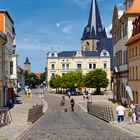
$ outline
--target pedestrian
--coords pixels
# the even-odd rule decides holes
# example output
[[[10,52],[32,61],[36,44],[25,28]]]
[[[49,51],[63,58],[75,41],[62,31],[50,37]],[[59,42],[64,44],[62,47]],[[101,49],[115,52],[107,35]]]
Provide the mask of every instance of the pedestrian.
[[[136,115],[135,111],[136,113],[136,108],[134,102],[132,100],[129,106],[129,111],[128,115],[129,113],[130,123],[135,123],[136,121]]]
[[[66,97],[62,96],[62,99],[60,103],[60,106],[65,106],[65,98]]]
[[[74,106],[75,102],[73,98],[70,100],[71,106],[71,111],[74,111]]]
[[[29,94],[28,93],[28,86],[25,86],[25,95]]]
[[[70,100],[71,94],[71,93],[72,92],[68,91],[68,96]]]
[[[119,102],[119,104],[117,108],[116,109],[117,114],[118,118],[117,117],[118,123],[120,122],[124,122],[125,110],[125,109],[121,104],[121,102]]]

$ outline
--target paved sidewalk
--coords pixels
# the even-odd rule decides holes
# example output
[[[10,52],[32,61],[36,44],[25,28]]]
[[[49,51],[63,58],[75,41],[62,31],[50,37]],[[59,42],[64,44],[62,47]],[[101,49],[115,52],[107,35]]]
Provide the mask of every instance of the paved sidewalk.
[[[102,104],[111,106],[113,109],[115,120],[112,124],[111,122],[111,125],[125,131],[130,133],[135,136],[138,136],[140,140],[140,124],[130,124],[128,119],[126,115],[125,120],[125,122],[123,123],[117,123],[117,116],[115,110],[117,106],[117,104],[113,104],[112,102],[107,99],[112,98],[112,94],[108,94],[110,95],[93,95],[92,98],[92,102],[95,104]],[[72,96],[77,104],[79,104],[80,107],[81,105],[83,109],[87,112],[87,101],[83,100],[83,97],[81,96]]]
[[[12,117],[12,122],[8,125],[0,128],[0,140],[14,140],[28,128],[32,125],[27,123],[28,111],[30,107],[31,109],[33,105],[39,104],[41,103],[41,99],[37,96],[39,95],[33,95],[33,97],[29,97],[23,93],[22,92],[18,94],[21,96],[17,99],[21,101],[21,104],[15,104],[15,106],[10,110]]]

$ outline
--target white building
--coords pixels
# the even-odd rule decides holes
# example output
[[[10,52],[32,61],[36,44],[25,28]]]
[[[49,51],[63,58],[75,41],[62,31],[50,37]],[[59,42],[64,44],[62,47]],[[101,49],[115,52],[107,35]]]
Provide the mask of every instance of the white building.
[[[137,0],[125,0],[125,9],[122,16],[119,15],[119,11],[115,5],[114,10],[114,12],[112,22],[112,28],[111,32],[113,37],[113,47],[114,65],[114,86],[113,90],[114,94],[114,99],[120,101],[124,102],[127,98],[128,100],[128,95],[125,90],[125,86],[128,85],[128,53],[126,44],[129,38],[131,37],[132,33],[133,26],[132,23],[135,18],[138,14],[140,14],[140,2]],[[137,3],[137,7],[139,10],[139,12],[136,10],[132,12],[131,10],[134,5],[136,5]],[[122,14],[122,11],[121,12]]]

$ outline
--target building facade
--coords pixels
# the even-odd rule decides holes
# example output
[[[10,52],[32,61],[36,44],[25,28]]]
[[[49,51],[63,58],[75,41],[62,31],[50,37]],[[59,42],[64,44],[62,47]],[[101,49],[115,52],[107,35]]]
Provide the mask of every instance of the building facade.
[[[123,103],[129,98],[128,95],[128,94],[125,89],[125,86],[128,85],[128,52],[127,48],[126,43],[131,36],[133,27],[132,23],[135,18],[139,13],[140,15],[140,8],[139,8],[140,4],[138,0],[125,0],[125,9],[122,13],[122,10],[118,10],[116,6],[114,8],[114,12],[112,22],[112,28],[111,32],[113,37],[113,53],[114,59],[113,57],[114,62],[113,63],[114,71],[113,76],[114,74],[114,88],[113,86],[114,99],[118,101],[122,101]],[[132,10],[133,9],[137,7],[139,9]],[[139,6],[136,6],[137,5]]]
[[[0,32],[0,108],[3,107],[4,103],[4,86],[6,82],[5,75],[4,74],[5,64],[3,60],[4,60],[4,46],[7,42],[7,39],[5,35],[3,34],[5,33]]]
[[[96,0],[92,0],[91,3],[90,11],[89,16],[88,23],[84,30],[81,40],[81,46],[82,46],[81,50],[77,51],[65,51],[57,53],[53,51],[49,52],[47,56],[47,82],[48,84],[52,76],[56,75],[56,74],[61,76],[66,73],[72,71],[78,70],[78,69],[82,70],[83,74],[87,74],[88,72],[97,68],[100,68],[105,70],[107,74],[107,78],[109,79],[109,84],[111,80],[111,69],[113,65],[112,66],[111,60],[113,56],[112,43],[112,38],[107,38],[105,28],[102,27],[102,24],[97,2]],[[110,88],[110,84],[109,87],[107,88]]]
[[[8,12],[3,10],[0,10],[0,31],[4,33],[6,35],[7,41],[5,45],[4,44],[3,61],[5,65],[4,68],[4,78],[6,81],[4,85],[4,105],[6,106],[9,99],[12,93],[14,85],[18,84],[17,83],[17,60],[18,56],[15,52],[16,45],[15,40],[15,35],[16,35],[14,27],[14,23]]]
[[[107,78],[108,78],[110,82],[110,55],[108,51],[104,50],[103,50],[99,53],[95,51],[90,51],[92,52],[86,51],[65,51],[58,53],[57,53],[53,51],[48,53],[47,60],[48,60],[47,63],[47,82],[48,84],[52,76],[57,75],[63,76],[66,73],[71,71],[82,70],[82,71],[84,75],[88,73],[90,71],[99,68],[101,68],[105,70],[107,74]]]
[[[127,44],[128,48],[128,57],[129,73],[129,77],[128,84],[131,88],[133,95],[133,99],[135,104],[140,105],[140,85],[139,87],[140,83],[140,16],[138,17],[137,17],[133,23],[133,32],[132,37],[128,40]]]

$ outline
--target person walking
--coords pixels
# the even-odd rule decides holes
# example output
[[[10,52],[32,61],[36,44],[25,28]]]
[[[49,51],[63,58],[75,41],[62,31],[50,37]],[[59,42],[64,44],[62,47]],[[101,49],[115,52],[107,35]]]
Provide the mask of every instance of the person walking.
[[[70,101],[71,94],[70,90],[69,92],[68,90],[68,95]]]
[[[74,106],[75,102],[73,98],[70,100],[71,106],[71,111],[74,111]]]
[[[123,122],[124,122],[125,110],[125,108],[121,105],[121,101],[116,109],[117,114],[118,118],[117,117],[118,123]]]
[[[132,100],[131,103],[129,106],[129,111],[130,123],[135,123],[136,121],[136,115],[135,111],[136,113],[136,108],[134,102]]]
[[[65,106],[65,98],[66,97],[62,96],[62,99],[60,103],[60,106]]]

